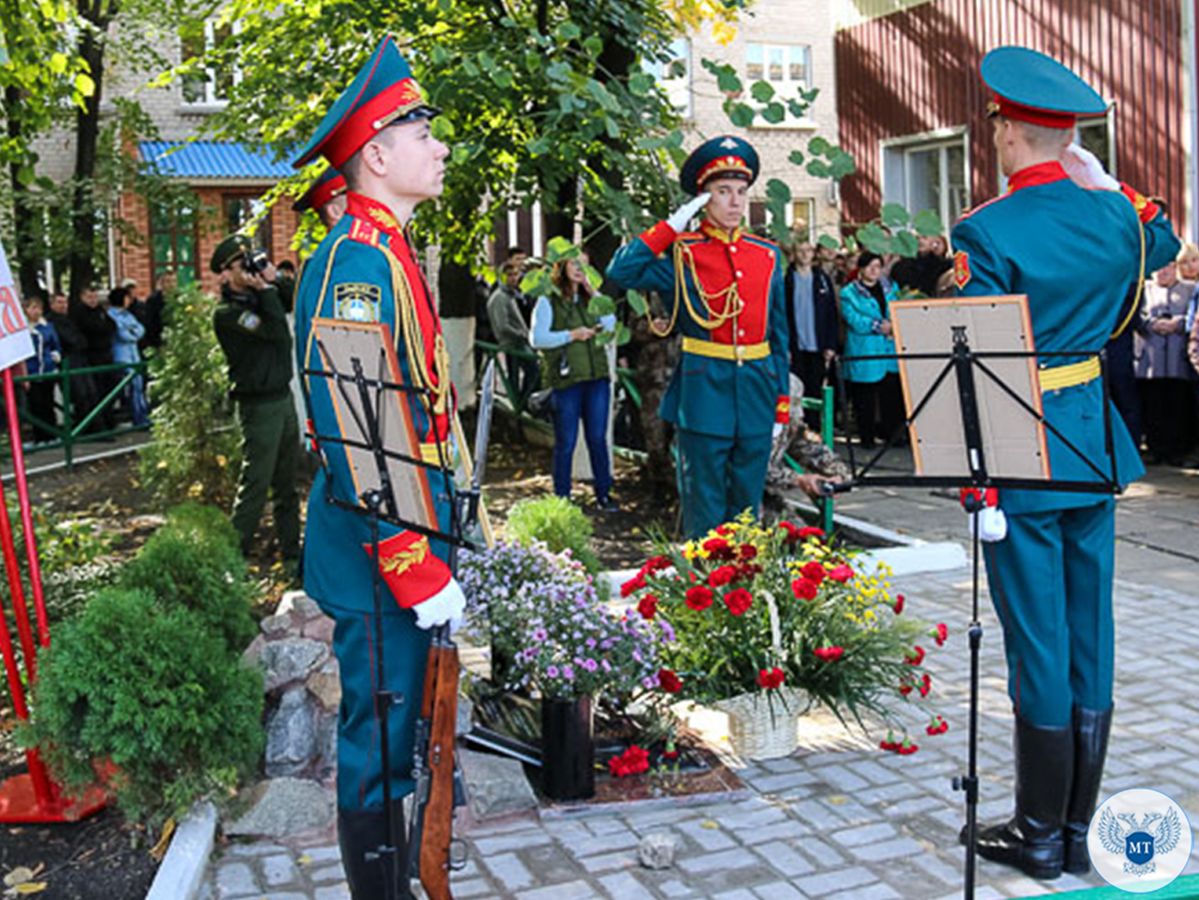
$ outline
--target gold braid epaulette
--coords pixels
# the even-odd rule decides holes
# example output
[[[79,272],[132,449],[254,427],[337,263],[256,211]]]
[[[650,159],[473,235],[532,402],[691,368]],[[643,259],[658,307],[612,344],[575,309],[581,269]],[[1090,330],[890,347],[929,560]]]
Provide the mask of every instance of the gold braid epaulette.
[[[400,313],[402,336],[410,371],[417,387],[433,395],[432,411],[433,415],[444,415],[447,410],[450,387],[450,359],[443,335],[437,331],[434,343],[432,372],[429,367],[424,339],[416,310],[415,299],[402,266],[395,254],[388,248],[385,255],[391,268],[395,301]]]
[[[682,241],[675,241],[674,248],[675,287],[675,315],[681,299],[693,321],[701,328],[711,331],[740,315],[744,308],[744,304],[740,297],[738,285],[735,279],[723,290],[710,293],[705,291],[698,276],[693,255],[689,247]],[[685,274],[689,270],[695,289],[704,308],[705,316],[698,313],[693,306],[685,282]],[[713,309],[712,301],[723,300],[723,309],[719,312]]]
[[[423,562],[427,558],[430,548],[428,537],[422,536],[406,548],[382,558],[380,567],[383,574],[402,575],[411,568]]]

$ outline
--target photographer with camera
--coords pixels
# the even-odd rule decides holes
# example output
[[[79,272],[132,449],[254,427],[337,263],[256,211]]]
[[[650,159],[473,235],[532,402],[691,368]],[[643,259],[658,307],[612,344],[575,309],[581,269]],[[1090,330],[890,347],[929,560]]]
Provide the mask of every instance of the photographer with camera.
[[[264,251],[255,249],[248,237],[235,233],[221,242],[212,254],[211,269],[221,277],[221,298],[214,315],[214,330],[225,356],[243,442],[243,457],[231,520],[240,537],[242,553],[248,555],[269,492],[271,496],[279,546],[289,574],[298,575],[299,553],[299,504],[295,485],[300,447],[298,422],[290,390],[293,367],[290,332],[284,309],[275,284],[276,270]]]

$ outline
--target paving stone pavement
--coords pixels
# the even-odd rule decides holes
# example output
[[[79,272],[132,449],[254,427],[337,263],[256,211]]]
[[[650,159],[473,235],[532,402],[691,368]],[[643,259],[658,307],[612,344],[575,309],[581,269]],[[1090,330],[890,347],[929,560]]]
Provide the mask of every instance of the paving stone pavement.
[[[935,738],[921,736],[919,753],[905,757],[881,753],[858,735],[829,732],[828,717],[812,716],[815,736],[792,757],[755,764],[732,763],[753,793],[735,800],[694,806],[657,800],[598,813],[555,814],[478,828],[464,835],[470,854],[467,866],[452,879],[455,898],[577,898],[719,898],[723,900],[781,900],[785,898],[905,898],[931,900],[961,896],[962,855],[956,836],[963,819],[962,795],[951,790],[951,777],[964,771],[969,661],[964,633],[970,614],[970,572],[962,570],[895,578],[895,587],[909,598],[905,614],[949,624],[951,638],[945,649],[929,655],[935,688],[930,699],[952,724],[949,733]],[[1199,695],[1185,689],[1199,669],[1199,629],[1194,628],[1196,598],[1139,581],[1117,580],[1117,709],[1104,785],[1105,794],[1132,787],[1155,788],[1176,799],[1195,819],[1199,814],[1199,756],[1193,751],[1193,726],[1199,715]],[[267,843],[229,846],[212,859],[204,900],[300,900],[347,898],[336,844],[302,848]],[[1001,633],[984,592],[980,735],[980,818],[987,822],[1010,812],[1010,708],[1004,687]],[[1029,897],[1101,884],[1096,875],[1039,883],[1003,867],[980,861],[977,898]],[[679,845],[673,868],[644,870],[636,859],[636,840],[655,831],[675,835]],[[1185,872],[1199,872],[1199,845]]]

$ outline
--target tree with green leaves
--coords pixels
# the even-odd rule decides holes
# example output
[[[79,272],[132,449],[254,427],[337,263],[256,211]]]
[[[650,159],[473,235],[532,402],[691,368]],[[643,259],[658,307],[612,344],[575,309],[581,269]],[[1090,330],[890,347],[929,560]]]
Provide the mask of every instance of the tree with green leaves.
[[[96,89],[88,67],[70,36],[78,18],[69,0],[20,0],[0,5],[0,37],[5,48],[0,63],[0,112],[5,122],[5,133],[0,142],[0,162],[8,168],[7,192],[9,204],[5,204],[3,232],[18,282],[24,292],[36,290],[42,253],[38,252],[40,232],[44,216],[31,191],[36,184],[46,190],[54,186],[46,179],[38,179],[35,173],[37,158],[32,142],[55,125],[64,123],[74,109],[82,109]]]

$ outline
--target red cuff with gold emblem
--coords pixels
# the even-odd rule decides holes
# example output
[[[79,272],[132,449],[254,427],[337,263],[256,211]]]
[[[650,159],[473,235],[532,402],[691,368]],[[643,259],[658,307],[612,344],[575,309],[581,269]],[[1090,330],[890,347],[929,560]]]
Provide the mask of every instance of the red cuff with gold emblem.
[[[428,599],[445,587],[451,579],[450,568],[431,551],[428,537],[412,531],[403,531],[379,543],[380,560],[379,565],[383,579],[401,608],[411,608]],[[368,556],[373,556],[371,543],[362,545]]]
[[[641,234],[640,237],[655,255],[661,255],[675,240],[677,233],[667,222],[661,221]]]
[[[784,395],[780,395],[776,404],[776,423],[785,425],[789,423],[790,419],[790,398]]]
[[[1147,223],[1156,217],[1160,210],[1159,206],[1125,183],[1121,183],[1121,190],[1133,205],[1142,223]]]
[[[992,508],[997,507],[999,502],[998,489],[993,487],[984,489],[974,488],[960,488],[960,501],[963,508],[969,510],[968,502],[978,510],[985,507]]]

